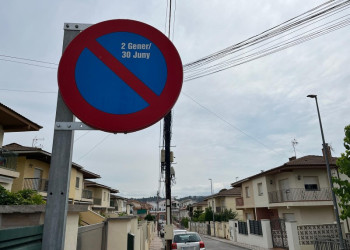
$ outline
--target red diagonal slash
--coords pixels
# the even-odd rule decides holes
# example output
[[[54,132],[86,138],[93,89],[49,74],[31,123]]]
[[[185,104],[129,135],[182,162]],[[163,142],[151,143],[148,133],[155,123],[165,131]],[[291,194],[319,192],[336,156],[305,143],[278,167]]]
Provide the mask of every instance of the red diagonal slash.
[[[159,97],[145,84],[117,59],[101,45],[97,41],[93,40],[87,44],[87,48],[98,58],[110,69],[119,77],[139,95],[150,105],[156,101]]]

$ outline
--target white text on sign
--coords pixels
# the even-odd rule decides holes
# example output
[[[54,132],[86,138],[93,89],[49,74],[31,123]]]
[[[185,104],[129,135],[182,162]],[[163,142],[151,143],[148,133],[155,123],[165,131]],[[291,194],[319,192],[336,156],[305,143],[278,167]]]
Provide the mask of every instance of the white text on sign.
[[[150,57],[150,52],[142,52],[145,50],[150,50],[152,45],[152,43],[146,44],[125,43],[121,43],[121,49],[124,50],[133,50],[131,51],[122,51],[122,58],[126,58],[145,59],[149,59]],[[141,53],[140,51],[141,49]]]

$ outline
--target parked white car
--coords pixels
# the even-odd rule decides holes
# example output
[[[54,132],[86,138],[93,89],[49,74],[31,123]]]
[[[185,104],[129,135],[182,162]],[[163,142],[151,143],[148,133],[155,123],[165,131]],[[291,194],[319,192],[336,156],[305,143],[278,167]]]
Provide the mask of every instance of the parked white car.
[[[174,234],[173,240],[172,247],[171,249],[178,250],[188,249],[195,250],[205,250],[205,246],[204,243],[198,233],[194,232],[179,232],[178,234]]]

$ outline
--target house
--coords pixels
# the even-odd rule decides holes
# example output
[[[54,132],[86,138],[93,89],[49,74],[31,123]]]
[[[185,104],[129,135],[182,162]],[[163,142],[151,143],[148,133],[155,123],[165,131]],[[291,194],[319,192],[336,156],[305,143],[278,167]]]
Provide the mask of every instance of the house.
[[[195,210],[196,211],[202,211],[204,212],[207,207],[208,209],[208,202],[206,201],[200,201],[202,202],[195,203],[190,206],[190,216],[192,216]]]
[[[15,192],[24,189],[30,189],[38,191],[44,198],[47,197],[48,179],[50,166],[51,154],[39,148],[22,146],[16,143],[12,143],[4,146],[3,148],[17,155],[16,163],[19,174],[18,178],[14,179],[11,191]],[[69,203],[92,203],[92,197],[90,192],[84,189],[84,182],[88,179],[93,179],[100,178],[99,175],[86,170],[81,166],[73,162],[72,164],[69,193]]]
[[[97,183],[89,180],[85,180],[84,183],[84,189],[89,190],[92,194],[93,202],[90,207],[93,211],[96,211],[106,213],[110,212],[115,210],[115,206],[111,206],[111,204],[110,200],[111,194],[119,193],[119,191],[108,186]]]
[[[6,189],[11,191],[13,180],[19,176],[19,172],[16,169],[16,161],[17,155],[12,152],[2,148],[3,140],[5,133],[14,132],[37,131],[41,129],[42,127],[26,118],[8,107],[0,103],[0,185]]]
[[[335,223],[335,218],[330,185],[324,156],[309,155],[299,158],[291,157],[289,161],[280,166],[262,172],[231,184],[231,186],[236,188],[240,187],[242,190],[241,198],[236,198],[237,209],[242,210],[244,220],[251,219],[255,220],[283,218],[287,221],[297,221],[298,225]],[[334,176],[339,176],[336,164],[336,158],[331,156],[329,148],[328,153],[330,161],[331,174]],[[345,231],[349,233],[349,222],[344,223]]]
[[[215,214],[216,213],[220,213],[225,211],[226,209],[229,210],[231,209],[233,212],[237,212],[237,216],[238,220],[243,218],[243,214],[241,210],[237,210],[236,203],[236,198],[242,197],[241,196],[241,188],[239,187],[235,187],[233,188],[220,190],[218,193],[212,195],[205,198],[204,201],[207,202],[207,207],[211,207]]]
[[[194,204],[195,202],[194,200],[190,199],[186,199],[179,202],[179,207],[182,208],[186,208],[190,205]]]
[[[152,207],[153,206],[149,204],[144,202],[136,201],[138,200],[129,199],[127,202],[127,204],[131,207],[133,216],[134,215],[137,215],[138,217],[143,218],[151,211]]]
[[[120,213],[130,214],[130,206],[128,210],[127,202],[127,198],[122,197],[114,194],[112,193],[110,196],[110,206],[115,208],[115,212]]]

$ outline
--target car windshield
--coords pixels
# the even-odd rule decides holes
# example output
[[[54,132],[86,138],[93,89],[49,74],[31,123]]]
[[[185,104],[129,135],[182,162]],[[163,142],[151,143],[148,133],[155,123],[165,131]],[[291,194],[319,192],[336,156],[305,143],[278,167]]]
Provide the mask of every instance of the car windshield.
[[[201,240],[199,236],[199,235],[192,233],[185,233],[183,234],[178,234],[174,236],[174,242],[177,243],[196,242],[199,242]]]

